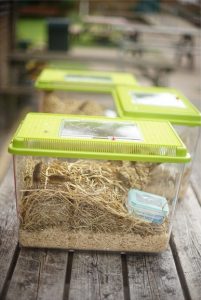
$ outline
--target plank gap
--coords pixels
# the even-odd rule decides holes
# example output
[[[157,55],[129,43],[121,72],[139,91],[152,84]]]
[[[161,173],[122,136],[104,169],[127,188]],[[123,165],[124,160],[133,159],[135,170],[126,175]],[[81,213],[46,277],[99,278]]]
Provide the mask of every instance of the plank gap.
[[[74,255],[74,251],[69,251],[68,254],[68,260],[66,270],[66,275],[65,282],[64,295],[63,300],[67,300],[69,298],[70,284],[72,268],[73,258]]]
[[[20,251],[20,249],[19,244],[17,244],[12,260],[9,268],[7,278],[6,278],[4,286],[1,293],[0,294],[0,298],[1,300],[5,300],[6,298],[10,283],[16,266]]]
[[[195,182],[191,181],[190,185],[194,193],[196,198],[197,198],[199,204],[201,207],[201,196],[199,192],[194,184],[194,183]]]
[[[45,260],[47,256],[47,251],[49,250],[45,249],[44,250],[44,255],[41,260],[40,263],[38,278],[37,285],[36,299],[38,299],[40,285],[41,277],[42,269],[44,265]]]
[[[130,291],[129,286],[128,273],[127,258],[126,254],[121,254],[122,270],[123,282],[124,298],[126,300],[130,300]]]
[[[171,235],[170,242],[170,246],[174,260],[177,271],[181,286],[182,286],[184,296],[186,300],[191,300],[191,299],[188,287],[185,276],[184,272],[181,265],[180,260],[177,253],[177,248],[175,243]]]

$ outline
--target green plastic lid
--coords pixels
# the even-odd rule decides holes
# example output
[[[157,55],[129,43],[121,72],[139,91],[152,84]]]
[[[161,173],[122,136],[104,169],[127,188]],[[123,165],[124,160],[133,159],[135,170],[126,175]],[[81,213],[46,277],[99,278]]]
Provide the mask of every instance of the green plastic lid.
[[[96,90],[102,88],[104,89],[108,87],[115,87],[120,84],[129,85],[136,85],[137,82],[133,75],[129,73],[112,72],[108,72],[81,70],[70,70],[46,68],[41,73],[35,83],[35,87],[39,89],[46,90],[56,90],[60,89],[64,90],[68,87],[72,86],[72,87],[76,86],[77,89],[80,86],[85,87],[86,90]]]
[[[170,88],[152,87],[128,87],[118,86],[117,89],[117,93],[119,100],[118,106],[118,110],[119,116],[127,118],[142,118],[154,120],[166,120],[174,124],[192,126],[201,126],[201,114],[197,108],[186,98],[179,92],[175,89]]]
[[[118,118],[91,117],[40,113],[29,113],[19,127],[9,147],[9,152],[14,154],[25,155],[45,156],[52,157],[81,158],[94,159],[142,161],[155,162],[186,162],[190,161],[190,156],[187,152],[186,148],[172,127],[169,122],[147,121],[135,121],[125,120]]]

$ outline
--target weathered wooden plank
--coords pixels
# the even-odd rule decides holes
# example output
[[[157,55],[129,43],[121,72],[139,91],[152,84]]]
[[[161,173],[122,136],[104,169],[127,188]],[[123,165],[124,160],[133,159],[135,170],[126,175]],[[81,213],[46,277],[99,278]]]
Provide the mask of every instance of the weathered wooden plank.
[[[191,188],[188,188],[186,199],[180,202],[176,214],[173,229],[171,242],[171,246],[175,257],[176,262],[181,278],[183,284],[189,297],[194,300],[200,299],[201,295],[201,208]]]
[[[12,168],[10,167],[7,175],[0,187],[0,300],[4,290],[10,271],[17,245],[17,223],[15,203],[14,192],[14,184],[13,179]]]
[[[130,289],[130,299],[141,299],[148,300],[152,299],[154,300],[159,299],[163,300],[168,299],[184,299],[182,290],[171,250],[169,249],[163,253],[155,255],[150,254],[150,255],[139,254],[127,256],[128,272],[128,278]]]
[[[79,252],[74,254],[71,276],[69,296],[69,299],[83,300],[88,299],[101,299],[101,300],[105,299],[110,300],[114,299],[116,300],[124,298],[121,259],[120,255],[113,254],[79,253]]]
[[[47,251],[38,249],[34,249],[22,248],[17,262],[16,267],[11,280],[6,299],[9,300],[17,299],[22,300],[49,299],[47,300],[56,299],[63,299],[65,279],[66,268],[67,264],[67,252],[61,251],[51,250]]]
[[[41,267],[40,278],[38,293],[38,298],[36,299],[42,300],[46,300],[63,299],[64,292],[65,288],[65,283],[67,264],[68,256],[68,252],[66,251],[53,250],[49,250],[44,258],[43,263]]]
[[[63,299],[68,253],[66,251],[52,250],[47,251],[42,250],[22,249],[19,255],[13,275],[11,268],[13,268],[13,259],[18,241],[17,230],[17,221],[15,204],[14,187],[12,166],[10,167],[7,175],[0,188],[0,298],[5,295],[7,288],[8,288],[6,299],[28,299],[41,299]]]
[[[21,251],[12,277],[7,294],[6,299],[9,300],[17,299],[22,300],[33,300],[37,299],[39,281],[40,273],[40,267],[42,263],[43,257],[45,256],[45,252],[41,250],[22,249]]]

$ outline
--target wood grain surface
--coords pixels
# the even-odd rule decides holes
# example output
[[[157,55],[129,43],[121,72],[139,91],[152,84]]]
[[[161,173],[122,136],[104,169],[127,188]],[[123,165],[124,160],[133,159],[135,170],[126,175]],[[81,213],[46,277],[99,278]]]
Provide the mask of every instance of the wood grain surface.
[[[129,254],[94,252],[69,252],[65,250],[19,248],[17,241],[17,221],[15,209],[15,200],[14,196],[12,167],[10,167],[6,176],[0,187],[0,300],[9,299],[29,300],[36,299],[44,300],[83,299],[123,299],[127,300],[131,299],[186,299],[199,300],[201,293],[201,224],[200,220],[201,208],[193,189],[189,187],[186,198],[178,204],[173,227],[170,247],[164,252],[160,254]]]
[[[74,254],[72,268],[70,285],[69,298],[70,300],[79,299],[106,299],[110,300],[113,299],[120,300],[124,298],[123,291],[123,280],[122,273],[121,258],[120,254],[112,254],[84,253],[78,253],[80,252]]]
[[[187,192],[187,196],[185,200],[181,201],[178,206],[176,212],[172,234],[171,245],[175,258],[176,263],[183,287],[188,296],[188,298],[197,300],[201,298],[201,208],[196,198],[194,193],[190,187]]]

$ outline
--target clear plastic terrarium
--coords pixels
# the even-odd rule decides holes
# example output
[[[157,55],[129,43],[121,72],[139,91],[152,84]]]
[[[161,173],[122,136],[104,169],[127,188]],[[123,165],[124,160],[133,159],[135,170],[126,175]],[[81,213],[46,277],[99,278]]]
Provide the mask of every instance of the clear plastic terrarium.
[[[122,87],[117,87],[117,91],[119,102],[117,105],[118,109],[118,116],[130,119],[143,118],[149,120],[166,120],[172,123],[174,127],[191,154],[192,162],[187,165],[184,172],[179,197],[180,198],[184,197],[188,186],[194,158],[201,130],[201,114],[197,108],[186,98],[181,93],[174,89],[169,88],[151,87]]]
[[[37,80],[35,86],[42,91],[38,105],[39,112],[56,113],[61,113],[83,115],[92,115],[113,117],[117,116],[116,103],[117,99],[115,91],[115,87],[120,84],[137,84],[135,79],[130,73],[106,72],[85,71],[56,69],[44,69]]]
[[[156,253],[165,250],[168,245],[181,177],[185,163],[191,159],[184,145],[172,127],[168,122],[148,121],[129,121],[116,118],[89,117],[54,114],[31,113],[27,116],[18,129],[10,145],[9,150],[14,156],[14,172],[19,222],[19,241],[22,246],[29,247],[44,247],[69,249],[105,250],[114,251],[145,252],[152,252]]]

